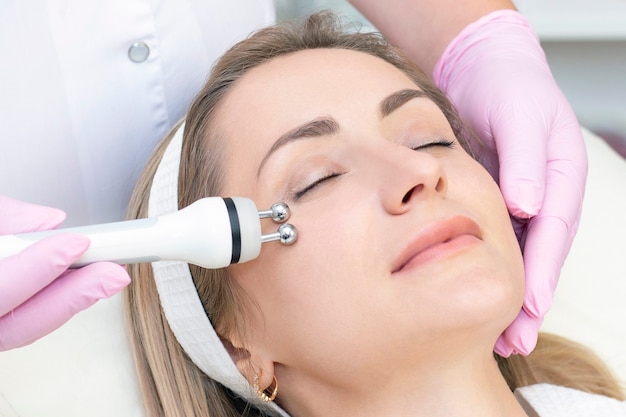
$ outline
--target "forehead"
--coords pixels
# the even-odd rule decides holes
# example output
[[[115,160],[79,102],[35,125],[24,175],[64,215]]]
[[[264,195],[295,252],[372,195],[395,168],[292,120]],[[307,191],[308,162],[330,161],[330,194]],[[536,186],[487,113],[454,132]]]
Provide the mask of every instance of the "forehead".
[[[327,90],[333,91],[367,87],[368,91],[376,92],[377,86],[384,90],[389,82],[414,85],[404,73],[389,63],[382,59],[363,52],[341,49],[327,49],[322,48],[305,50],[274,58],[252,69],[239,80],[229,94],[231,100],[244,99],[248,102],[252,95],[258,95],[265,98],[270,97],[279,97],[286,99],[291,96],[297,98],[299,94],[315,90],[320,96]]]
[[[371,100],[381,100],[391,92],[406,88],[416,88],[415,83],[396,67],[380,58],[362,52],[339,49],[320,49],[300,51],[272,59],[250,70],[235,83],[222,102],[218,111],[223,128],[227,129],[247,123],[259,122],[271,120],[275,123],[280,119],[284,119],[287,124],[302,122],[323,115],[341,116],[342,111],[356,111],[360,104],[370,104]]]

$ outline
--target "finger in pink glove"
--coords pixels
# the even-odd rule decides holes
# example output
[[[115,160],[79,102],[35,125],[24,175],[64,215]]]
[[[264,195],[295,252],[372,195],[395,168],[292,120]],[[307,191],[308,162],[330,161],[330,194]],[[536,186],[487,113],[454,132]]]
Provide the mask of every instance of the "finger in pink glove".
[[[91,306],[99,300],[116,294],[129,284],[130,280],[124,268],[117,264],[101,262],[89,265],[77,270],[64,274],[10,313],[0,318],[0,351],[16,348],[32,343],[47,334],[57,329],[75,315]]]
[[[536,345],[538,336],[539,329],[543,322],[543,318],[531,317],[522,309],[517,317],[509,327],[506,332],[499,337],[495,345],[494,349],[500,356],[507,357],[514,354],[519,354],[526,355],[530,354]]]
[[[65,213],[55,208],[47,207],[23,202],[0,195],[0,235],[32,232],[40,230],[47,230],[56,228],[65,218]]]

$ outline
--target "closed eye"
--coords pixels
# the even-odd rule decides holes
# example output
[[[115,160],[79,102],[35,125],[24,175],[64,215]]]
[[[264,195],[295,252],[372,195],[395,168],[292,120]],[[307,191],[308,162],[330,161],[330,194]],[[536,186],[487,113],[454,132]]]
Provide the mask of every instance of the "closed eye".
[[[293,196],[293,200],[296,201],[303,197],[303,196],[317,187],[328,181],[341,175],[341,173],[332,173],[314,181],[303,188],[295,192]]]
[[[454,141],[444,140],[439,140],[441,141],[436,141],[423,144],[420,145],[412,148],[414,150],[420,150],[438,146],[451,148],[454,147],[455,143]]]

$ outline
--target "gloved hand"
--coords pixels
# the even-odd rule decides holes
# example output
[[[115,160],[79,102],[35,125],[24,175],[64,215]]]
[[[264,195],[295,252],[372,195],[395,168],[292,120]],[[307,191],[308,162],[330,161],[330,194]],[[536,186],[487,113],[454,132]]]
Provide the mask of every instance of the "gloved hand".
[[[59,234],[38,242],[16,255],[0,260],[0,351],[11,349],[31,343],[59,327],[77,313],[92,305],[98,300],[112,295],[118,292],[130,282],[130,278],[123,267],[110,263],[97,263],[75,270],[67,271],[68,266],[78,259],[89,246],[89,239],[79,235]],[[20,202],[0,195],[0,234],[14,234],[54,228],[64,220],[65,214],[60,210]]]
[[[523,309],[518,317],[499,339],[495,347],[496,352],[505,357],[513,353],[529,354],[535,347],[539,328],[544,316],[551,306],[560,271],[577,229],[580,217],[587,171],[586,153],[580,126],[572,109],[554,80],[537,36],[522,15],[513,10],[501,10],[489,14],[469,25],[451,42],[435,67],[433,75],[436,84],[447,93],[463,117],[485,143],[481,161],[499,183],[523,247],[526,278],[526,288]]]

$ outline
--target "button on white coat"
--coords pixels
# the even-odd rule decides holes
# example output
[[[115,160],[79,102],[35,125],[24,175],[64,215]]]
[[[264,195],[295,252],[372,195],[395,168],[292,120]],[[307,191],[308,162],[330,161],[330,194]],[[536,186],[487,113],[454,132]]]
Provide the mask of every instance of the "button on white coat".
[[[150,54],[150,50],[147,44],[143,42],[134,42],[130,47],[128,51],[128,55],[131,61],[136,63],[140,63],[146,60]]]

